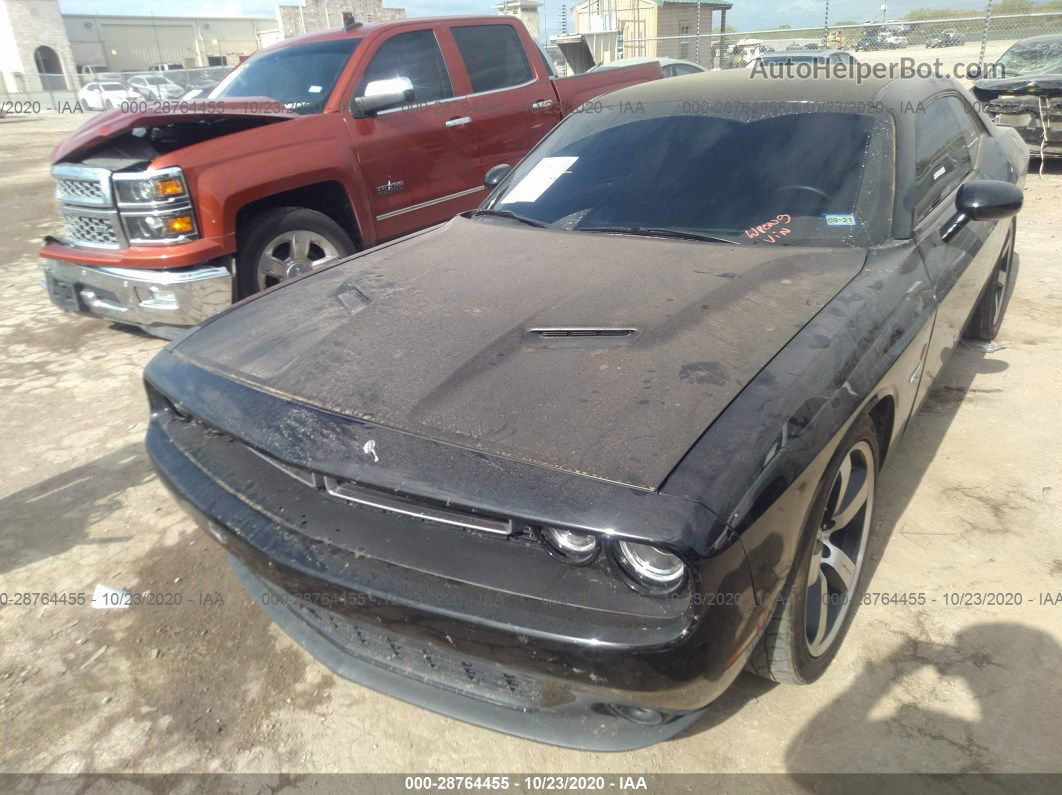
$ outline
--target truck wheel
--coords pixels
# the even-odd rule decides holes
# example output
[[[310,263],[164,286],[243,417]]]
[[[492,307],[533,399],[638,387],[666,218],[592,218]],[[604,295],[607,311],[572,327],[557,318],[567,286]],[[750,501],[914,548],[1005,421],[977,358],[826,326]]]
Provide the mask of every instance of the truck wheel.
[[[285,280],[332,263],[355,252],[357,248],[347,233],[332,219],[317,211],[299,207],[281,207],[266,211],[254,217],[242,232],[237,254],[237,275],[240,298],[252,295]]]
[[[969,339],[987,341],[995,339],[1001,326],[1016,280],[1016,260],[1014,256],[1014,247],[1016,222],[1012,222],[1009,232],[998,261],[981,296],[964,332],[964,336]]]
[[[779,598],[771,619],[747,663],[747,668],[763,677],[785,684],[809,684],[821,676],[836,655],[850,624],[865,587],[864,565],[869,536],[872,530],[875,485],[879,456],[877,432],[870,418],[864,414],[849,430],[820,482],[809,518],[806,540],[795,564],[796,570],[791,583]]]

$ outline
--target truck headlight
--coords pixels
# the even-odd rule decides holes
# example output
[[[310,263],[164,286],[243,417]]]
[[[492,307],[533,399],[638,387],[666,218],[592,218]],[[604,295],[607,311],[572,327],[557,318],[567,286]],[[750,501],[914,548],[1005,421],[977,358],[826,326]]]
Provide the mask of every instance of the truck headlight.
[[[145,205],[168,204],[184,199],[188,200],[188,190],[180,168],[170,168],[151,172],[129,173],[116,173],[113,178],[119,204]]]
[[[194,216],[190,208],[184,208],[170,211],[132,214],[123,212],[122,217],[124,222],[128,240],[132,244],[182,241],[196,237],[198,233]]]
[[[685,565],[678,556],[654,546],[637,542],[619,541],[616,547],[616,562],[631,581],[645,590],[660,594],[672,592],[682,583],[685,573]]]
[[[112,180],[119,210],[129,244],[160,245],[187,241],[198,237],[198,228],[186,181],[179,167],[138,172],[120,172],[113,175]]]

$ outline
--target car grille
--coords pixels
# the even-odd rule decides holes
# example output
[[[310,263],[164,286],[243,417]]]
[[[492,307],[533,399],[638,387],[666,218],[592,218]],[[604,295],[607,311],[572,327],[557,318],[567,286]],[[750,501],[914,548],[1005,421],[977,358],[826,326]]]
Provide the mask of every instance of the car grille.
[[[119,248],[120,242],[115,222],[112,218],[81,215],[69,212],[65,213],[66,234],[69,241],[87,246],[106,248]]]
[[[102,204],[106,202],[107,198],[103,190],[101,183],[97,180],[58,178],[57,183],[57,196],[67,200],[86,199]]]
[[[488,702],[513,708],[532,709],[542,704],[544,694],[540,685],[532,679],[509,672],[499,666],[428,648],[407,638],[364,625],[337,613],[292,597],[263,580],[264,584],[278,600],[349,655],[408,677]]]

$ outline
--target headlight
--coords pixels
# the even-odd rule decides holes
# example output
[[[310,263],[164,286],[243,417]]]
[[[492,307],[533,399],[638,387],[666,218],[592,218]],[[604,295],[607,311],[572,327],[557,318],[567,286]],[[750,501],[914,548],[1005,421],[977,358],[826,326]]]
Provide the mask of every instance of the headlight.
[[[682,583],[685,573],[685,566],[680,558],[673,554],[647,544],[625,541],[621,541],[617,544],[616,561],[627,576],[637,584],[655,593],[667,593],[673,591]]]
[[[122,213],[128,239],[130,243],[151,243],[193,238],[198,234],[194,216],[189,208],[161,213],[135,214]]]
[[[597,550],[597,539],[595,535],[563,528],[546,526],[542,530],[542,535],[545,542],[555,554],[573,563],[584,563],[593,558]]]
[[[179,167],[159,171],[146,176],[119,174],[114,175],[114,183],[119,204],[166,204],[188,198],[187,186]]]

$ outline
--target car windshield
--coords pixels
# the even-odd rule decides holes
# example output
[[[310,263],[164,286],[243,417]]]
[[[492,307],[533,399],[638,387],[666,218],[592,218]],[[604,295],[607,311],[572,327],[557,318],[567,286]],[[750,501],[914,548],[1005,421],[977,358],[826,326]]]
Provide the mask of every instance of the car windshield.
[[[98,84],[102,90],[109,91],[122,91],[126,89],[121,83],[108,82],[110,83],[104,83]]]
[[[211,94],[211,99],[249,97],[266,97],[281,103],[289,110],[302,114],[318,113],[322,111],[340,73],[361,39],[344,38],[289,46],[263,52],[247,60],[226,77]]]
[[[693,113],[688,103],[667,103],[602,109],[599,113],[577,113],[560,125],[516,168],[483,207],[532,223],[568,230],[714,238],[742,244],[823,245],[866,246],[884,239],[891,225],[892,185],[891,146],[884,143],[894,130],[888,113],[812,112],[801,102],[765,103],[762,112],[755,103],[726,103]]]
[[[1020,42],[1014,45],[1001,56],[997,63],[1005,68],[1005,74],[1000,76],[1012,77],[1024,75],[1062,73],[1062,38],[1056,40],[1037,42]]]

